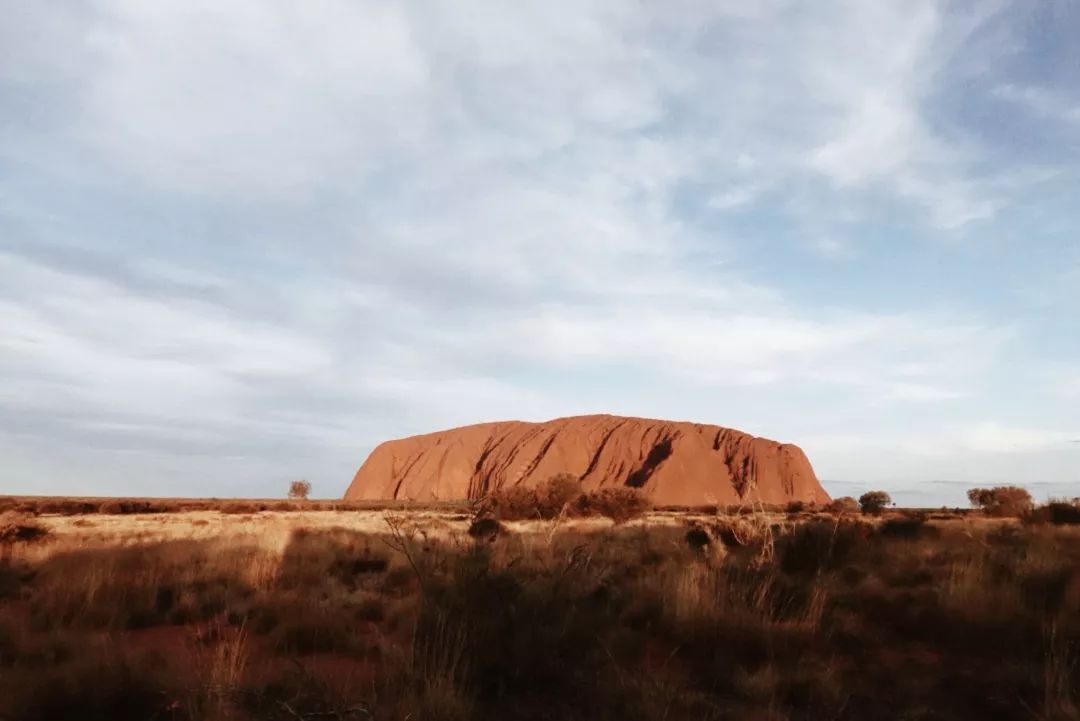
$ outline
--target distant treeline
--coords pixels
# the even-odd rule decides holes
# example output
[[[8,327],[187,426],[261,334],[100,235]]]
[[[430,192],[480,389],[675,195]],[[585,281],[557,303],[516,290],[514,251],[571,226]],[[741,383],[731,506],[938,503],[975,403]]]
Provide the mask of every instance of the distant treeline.
[[[242,514],[259,512],[425,510],[467,512],[472,508],[474,501],[366,501],[320,500],[297,501],[282,499],[190,499],[184,498],[52,497],[0,496],[0,512],[12,511],[41,515],[84,515],[101,514],[114,515],[178,513],[208,511]],[[683,506],[658,506],[652,509],[656,512],[738,515],[750,515],[762,511],[773,513],[796,513],[824,511],[828,508],[800,502],[793,502],[785,504],[742,504]],[[958,514],[967,513],[971,509],[943,508],[910,509],[928,512],[945,511]]]
[[[205,511],[242,514],[261,512],[328,511],[416,510],[468,510],[468,502],[373,501],[318,500],[298,501],[267,499],[184,499],[162,498],[71,498],[0,496],[0,512],[12,511],[41,515],[47,514],[70,515],[107,514],[111,515],[179,513]]]

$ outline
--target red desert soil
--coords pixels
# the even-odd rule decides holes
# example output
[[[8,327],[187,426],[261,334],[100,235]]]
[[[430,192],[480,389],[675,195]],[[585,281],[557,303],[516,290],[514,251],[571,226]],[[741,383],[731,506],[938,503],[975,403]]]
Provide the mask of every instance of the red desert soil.
[[[602,415],[561,418],[541,423],[510,421],[480,424],[385,442],[377,446],[357,472],[345,495],[345,500],[444,500],[477,498],[500,487],[521,484],[533,486],[561,472],[579,476],[585,490],[622,485],[641,488],[656,505],[682,505],[729,504],[752,500],[770,503],[797,501],[824,503],[829,499],[801,448],[713,425]]]

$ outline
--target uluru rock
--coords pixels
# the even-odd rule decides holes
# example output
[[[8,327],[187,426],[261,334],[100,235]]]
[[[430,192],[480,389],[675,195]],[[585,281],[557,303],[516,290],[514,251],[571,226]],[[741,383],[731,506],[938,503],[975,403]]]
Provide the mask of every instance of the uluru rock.
[[[538,423],[511,421],[480,424],[384,442],[376,447],[357,472],[344,497],[348,500],[450,500],[479,498],[496,489],[520,484],[534,486],[559,473],[570,473],[580,478],[586,491],[609,486],[639,487],[658,505],[732,504],[750,500],[770,503],[830,501],[801,448],[713,425],[593,414]]]

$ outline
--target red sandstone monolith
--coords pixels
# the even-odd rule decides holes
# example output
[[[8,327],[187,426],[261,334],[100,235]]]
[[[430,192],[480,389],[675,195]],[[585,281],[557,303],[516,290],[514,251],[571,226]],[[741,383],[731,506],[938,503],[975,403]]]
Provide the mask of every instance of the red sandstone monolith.
[[[593,414],[538,423],[511,421],[480,424],[384,442],[376,447],[357,472],[344,497],[348,500],[405,500],[430,501],[480,498],[494,489],[517,484],[536,485],[558,473],[577,475],[586,490],[610,486],[638,487],[658,505],[732,504],[753,501],[774,504],[798,501],[822,503],[830,501],[801,448],[711,425]]]

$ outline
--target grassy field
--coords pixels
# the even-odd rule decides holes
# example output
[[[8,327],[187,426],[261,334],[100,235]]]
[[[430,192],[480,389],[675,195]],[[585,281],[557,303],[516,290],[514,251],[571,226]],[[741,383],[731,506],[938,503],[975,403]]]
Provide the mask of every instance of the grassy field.
[[[9,527],[40,528],[45,534],[9,532],[0,563],[0,719],[705,719],[1007,719],[1080,719],[1080,526],[1024,525],[975,515],[890,513],[880,518],[809,512],[740,514],[665,511],[617,526],[607,519],[505,522],[469,532],[472,518],[463,507],[345,510],[309,505],[262,511],[176,507],[160,513],[7,514]]]

